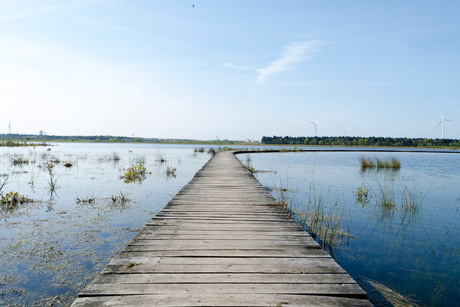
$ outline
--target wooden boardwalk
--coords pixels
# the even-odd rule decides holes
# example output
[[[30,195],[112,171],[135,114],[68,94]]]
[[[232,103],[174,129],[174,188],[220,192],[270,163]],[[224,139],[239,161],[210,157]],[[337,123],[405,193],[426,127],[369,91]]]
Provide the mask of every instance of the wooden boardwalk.
[[[277,306],[373,306],[366,300],[366,294],[355,282],[287,213],[283,208],[274,205],[275,200],[231,152],[221,152],[214,156],[170,202],[163,210],[147,223],[120,255],[113,259],[96,279],[83,290],[72,306]]]

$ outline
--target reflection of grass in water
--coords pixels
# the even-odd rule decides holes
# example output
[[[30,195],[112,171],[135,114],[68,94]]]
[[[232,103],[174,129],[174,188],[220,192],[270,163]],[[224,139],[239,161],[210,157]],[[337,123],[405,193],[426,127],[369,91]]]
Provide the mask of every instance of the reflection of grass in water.
[[[328,209],[324,203],[322,197],[316,195],[314,183],[310,183],[309,199],[307,204],[300,204],[296,202],[289,204],[289,207],[296,215],[300,224],[305,227],[312,237],[318,241],[322,247],[331,247],[337,244],[344,236],[351,237],[349,234],[343,231],[342,222],[343,213],[339,212],[338,209],[337,202]]]
[[[377,190],[373,191],[376,198],[377,225],[385,225],[393,220],[396,212],[398,212],[402,229],[404,229],[418,219],[422,203],[428,191],[424,195],[415,188],[409,189],[407,185],[400,181],[398,187],[400,198],[398,202],[395,190],[396,191],[393,180],[391,179],[385,178],[383,183],[376,177],[374,177],[377,185]]]

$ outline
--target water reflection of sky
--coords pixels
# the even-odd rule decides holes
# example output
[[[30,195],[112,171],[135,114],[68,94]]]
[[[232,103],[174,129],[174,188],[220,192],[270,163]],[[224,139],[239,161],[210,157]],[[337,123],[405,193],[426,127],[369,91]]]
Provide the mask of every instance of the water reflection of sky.
[[[264,185],[272,188],[276,198],[277,190],[272,187],[284,187],[293,191],[292,199],[299,203],[307,203],[312,184],[317,197],[321,196],[326,206],[332,206],[336,201],[343,211],[342,226],[356,239],[344,239],[342,244],[331,250],[335,258],[354,278],[363,277],[373,279],[425,304],[441,306],[455,304],[460,298],[460,291],[458,285],[460,281],[460,225],[458,221],[460,216],[460,175],[458,171],[460,155],[452,153],[440,153],[322,152],[301,153],[240,154],[239,158],[245,163],[249,162],[255,169],[269,172],[259,172],[256,176]],[[356,189],[364,184],[371,190],[371,194],[379,194],[379,186],[388,187],[394,190],[396,201],[400,201],[403,191],[407,189],[423,201],[418,211],[411,215],[405,214],[402,209],[384,212],[375,205],[376,195],[366,206],[356,202]],[[382,170],[360,170],[360,156],[375,158],[397,157],[401,163],[401,169],[396,171]]]
[[[139,229],[168,203],[171,198],[178,192],[211,157],[208,153],[195,153],[194,149],[202,146],[180,145],[55,143],[49,151],[43,147],[0,148],[0,183],[8,177],[8,183],[2,192],[14,191],[37,200],[35,204],[24,204],[12,211],[0,211],[0,286],[0,304],[41,305],[46,299],[53,300],[58,305],[72,302],[77,292],[97,274],[109,260],[125,247]],[[120,178],[128,167],[144,160],[148,174],[143,182],[127,184]],[[49,175],[45,163],[55,159],[60,160],[53,169],[57,188],[50,201]],[[28,164],[12,166],[10,158],[23,157],[29,160]],[[120,196],[120,192],[130,200],[127,204],[115,203],[110,198]],[[175,178],[166,174],[167,167],[173,167],[177,169]],[[66,162],[73,164],[70,168],[63,167]],[[115,152],[119,159],[114,159]]]
[[[210,157],[206,149],[204,153],[194,152],[202,145],[112,144],[57,143],[48,151],[44,147],[0,148],[0,180],[10,179],[3,191],[16,191],[43,202],[22,206],[13,212],[2,212],[0,224],[0,282],[8,280],[0,289],[0,304],[16,303],[25,304],[40,302],[46,297],[61,295],[66,303],[73,300],[76,293],[112,258],[129,242],[139,228],[164,207],[171,198],[185,185]],[[412,295],[428,305],[449,305],[459,299],[459,237],[460,179],[456,172],[460,154],[410,153],[309,152],[297,153],[242,154],[238,157],[258,170],[269,171],[257,173],[257,178],[267,187],[287,187],[296,193],[290,196],[301,202],[307,201],[310,184],[314,184],[316,193],[328,204],[338,203],[343,210],[343,226],[357,239],[344,239],[342,245],[332,250],[339,263],[356,278],[361,276],[376,280],[407,295]],[[381,213],[370,203],[364,206],[355,202],[355,189],[363,184],[375,189],[376,181],[393,183],[397,190],[401,184],[426,195],[419,213],[413,221],[401,227],[402,219],[398,211],[382,223]],[[395,172],[373,170],[362,172],[359,166],[360,155],[371,157],[397,156],[403,168]],[[142,183],[125,184],[120,177],[128,167],[144,159],[148,174]],[[61,160],[54,169],[58,186],[54,198],[50,201],[48,171],[42,166],[51,159]],[[131,200],[125,205],[111,204],[110,196],[125,195]],[[9,159],[16,156],[29,158],[30,163],[20,166],[12,166]],[[167,167],[177,167],[176,178],[165,175]],[[95,203],[77,203],[77,199],[95,198]],[[73,163],[69,169],[63,166],[64,162]],[[114,153],[119,156],[119,160],[113,159]]]

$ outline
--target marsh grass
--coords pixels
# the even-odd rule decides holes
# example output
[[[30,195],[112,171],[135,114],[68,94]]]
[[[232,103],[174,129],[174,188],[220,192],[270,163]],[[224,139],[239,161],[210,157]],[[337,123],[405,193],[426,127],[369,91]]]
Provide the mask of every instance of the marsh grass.
[[[363,156],[361,156],[360,161],[361,168],[363,171],[369,169],[377,168],[378,169],[388,169],[397,170],[401,168],[401,166],[400,161],[396,158],[394,157],[382,159],[378,158],[367,158]]]
[[[50,145],[45,142],[39,143],[28,143],[26,140],[22,141],[15,141],[8,139],[4,140],[0,140],[0,147],[14,147],[33,146],[48,146]]]
[[[421,206],[429,190],[424,194],[418,191],[415,185],[411,190],[404,182],[400,181],[395,188],[394,180],[385,178],[383,183],[375,177],[377,189],[372,191],[376,199],[375,206],[376,211],[377,225],[385,225],[393,220],[395,216],[399,217],[401,229],[404,230],[407,226],[416,221],[419,217]]]
[[[313,181],[310,185],[309,194],[307,203],[298,203],[293,196],[288,197],[289,189],[279,189],[280,194],[279,201],[284,207],[289,209],[293,213],[295,218],[323,248],[327,248],[329,249],[339,243],[343,237],[347,237],[352,238],[350,234],[343,231],[342,222],[343,213],[338,208],[337,201],[329,207],[325,205],[322,197],[316,195],[316,191]]]

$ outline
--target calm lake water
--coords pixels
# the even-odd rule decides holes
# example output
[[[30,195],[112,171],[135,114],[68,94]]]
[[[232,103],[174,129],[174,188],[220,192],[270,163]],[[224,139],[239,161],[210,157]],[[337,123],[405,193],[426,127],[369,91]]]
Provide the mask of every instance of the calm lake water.
[[[58,143],[50,147],[51,151],[44,147],[0,148],[0,185],[8,178],[2,192],[14,191],[38,201],[31,204],[24,204],[12,210],[0,210],[0,305],[69,305],[81,289],[114,257],[120,252],[144,224],[165,206],[169,201],[212,156],[206,152],[195,152],[196,145],[114,144],[83,144]],[[242,154],[237,157],[261,171],[255,175],[278,198],[279,187],[289,188],[288,195],[296,204],[307,204],[313,185],[316,198],[321,197],[324,204],[331,208],[336,204],[343,216],[341,227],[353,237],[347,237],[328,251],[354,278],[375,280],[425,305],[443,306],[456,304],[460,299],[459,242],[460,175],[456,172],[460,158],[459,154],[409,153],[308,152],[304,153],[280,153]],[[386,184],[394,189],[396,197],[406,188],[421,199],[419,209],[408,217],[398,209],[382,212],[376,205],[378,187]],[[362,173],[358,162],[361,155],[372,157],[397,157],[401,162],[401,168],[398,172],[369,170]],[[148,173],[142,182],[126,183],[120,178],[130,166],[143,161]],[[364,185],[371,190],[368,204],[356,202],[356,190]],[[50,191],[50,175],[45,165],[54,160],[55,192]],[[10,162],[21,157],[29,162],[15,165]],[[177,168],[175,176],[166,174],[167,167]],[[115,199],[122,195],[130,199],[125,204]],[[72,167],[64,166],[69,161]]]
[[[326,206],[326,211],[336,206],[342,215],[342,228],[352,236],[346,237],[329,251],[345,270],[358,281],[368,279],[376,281],[412,299],[421,305],[436,306],[455,306],[460,302],[460,174],[458,170],[460,166],[460,154],[450,153],[411,153],[305,152],[297,153],[243,154],[238,156],[243,163],[249,164],[259,171],[256,176],[262,184],[272,191],[275,197],[280,197],[280,188],[289,189],[284,192],[296,206],[308,204],[314,197]],[[399,171],[369,169],[362,172],[360,165],[360,156],[372,158],[396,157],[402,163]],[[393,191],[396,206],[390,210],[384,210],[378,204],[381,190]],[[404,195],[410,194],[417,204],[416,209],[408,212],[399,207]],[[357,188],[364,186],[369,189],[369,198],[367,203],[357,201]]]
[[[0,148],[0,185],[8,177],[8,182],[1,192],[5,194],[12,190],[40,202],[24,204],[13,210],[0,210],[0,305],[64,305],[72,303],[79,291],[115,256],[119,253],[145,223],[165,206],[169,201],[212,156],[207,153],[194,153],[196,146],[133,144],[81,144],[59,143],[50,147],[51,151],[43,147]],[[132,164],[137,164],[143,160],[148,173],[141,183],[126,183],[120,178]],[[49,161],[55,161],[57,165],[53,169],[57,187],[54,193],[50,193],[50,177],[46,166]],[[11,165],[11,159],[20,158],[29,159],[29,163]],[[124,204],[119,201],[113,202],[112,197],[121,196],[120,192],[130,200]],[[176,168],[175,176],[165,174],[168,167]],[[64,166],[68,161],[72,167]]]

